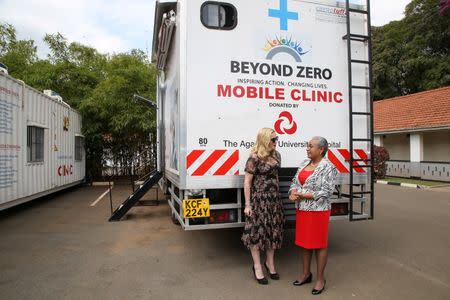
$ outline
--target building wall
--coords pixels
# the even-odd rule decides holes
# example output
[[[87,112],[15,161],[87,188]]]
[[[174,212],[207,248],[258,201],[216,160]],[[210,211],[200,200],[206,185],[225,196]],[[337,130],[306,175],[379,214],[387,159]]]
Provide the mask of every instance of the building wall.
[[[401,177],[419,177],[428,180],[433,180],[450,182],[450,130],[445,131],[427,132],[422,132],[423,140],[423,157],[422,162],[410,162],[410,137],[406,134],[399,134],[381,135],[376,139],[378,143],[384,146],[390,152],[390,161],[387,162],[387,175]]]
[[[390,155],[390,160],[405,160],[410,161],[410,142],[409,138],[407,134],[390,134],[383,136],[382,141],[383,146],[387,149]]]
[[[450,162],[450,130],[447,131],[429,132],[424,133],[423,135],[424,151],[423,160],[429,162]]]

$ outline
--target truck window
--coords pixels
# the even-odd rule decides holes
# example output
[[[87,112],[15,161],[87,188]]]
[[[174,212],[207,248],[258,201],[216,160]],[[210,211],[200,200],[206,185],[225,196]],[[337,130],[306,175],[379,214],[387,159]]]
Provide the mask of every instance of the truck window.
[[[36,162],[44,162],[44,128],[33,126],[27,126],[27,160],[29,163]]]
[[[201,7],[201,21],[204,26],[210,29],[223,30],[231,30],[235,28],[237,24],[237,12],[236,8],[232,5],[228,3],[208,1],[204,3]]]
[[[76,136],[75,139],[75,159],[76,161],[80,161],[82,160],[83,142],[83,138],[79,136]]]

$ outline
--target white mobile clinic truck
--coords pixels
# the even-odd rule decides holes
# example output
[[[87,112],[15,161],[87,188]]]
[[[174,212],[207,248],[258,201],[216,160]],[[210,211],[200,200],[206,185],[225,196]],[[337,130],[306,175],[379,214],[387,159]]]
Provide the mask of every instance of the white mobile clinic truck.
[[[50,90],[45,90],[43,94],[22,82],[0,71],[0,210],[79,184],[85,177],[85,157],[83,145],[83,137],[81,133],[81,115],[63,101],[61,97]]]
[[[236,227],[243,226],[243,187],[244,167],[258,130],[263,127],[274,127],[280,138],[277,149],[281,154],[280,187],[288,222],[295,218],[294,204],[287,199],[287,192],[293,175],[302,160],[306,158],[306,143],[313,136],[323,136],[330,142],[330,149],[327,157],[336,167],[340,173],[332,206],[332,219],[366,220],[373,218],[372,115],[371,87],[370,14],[368,3],[360,3],[325,0],[232,0],[226,1],[178,0],[179,1],[156,1],[152,60],[156,63],[159,70],[157,98],[158,140],[158,169],[163,175],[160,185],[170,194],[169,202],[173,217],[185,230]]]

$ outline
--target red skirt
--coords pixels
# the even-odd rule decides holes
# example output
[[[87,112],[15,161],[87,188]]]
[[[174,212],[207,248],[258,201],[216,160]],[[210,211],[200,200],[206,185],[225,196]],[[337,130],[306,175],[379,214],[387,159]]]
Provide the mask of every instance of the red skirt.
[[[308,249],[318,249],[327,248],[328,244],[328,232],[330,215],[330,211],[306,211],[296,210],[296,228],[295,245]]]

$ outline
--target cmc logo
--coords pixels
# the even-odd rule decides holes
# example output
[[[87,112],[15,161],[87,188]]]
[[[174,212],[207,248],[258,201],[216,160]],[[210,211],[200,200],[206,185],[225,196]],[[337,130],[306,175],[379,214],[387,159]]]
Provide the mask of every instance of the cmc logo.
[[[68,176],[73,174],[73,166],[71,165],[67,166],[65,165],[61,165],[63,166],[59,166],[57,170],[58,176]]]
[[[279,114],[279,118],[275,123],[274,128],[277,133],[281,135],[286,134],[290,135],[294,134],[297,130],[297,124],[293,119],[293,117],[291,113],[287,111],[284,111]]]

